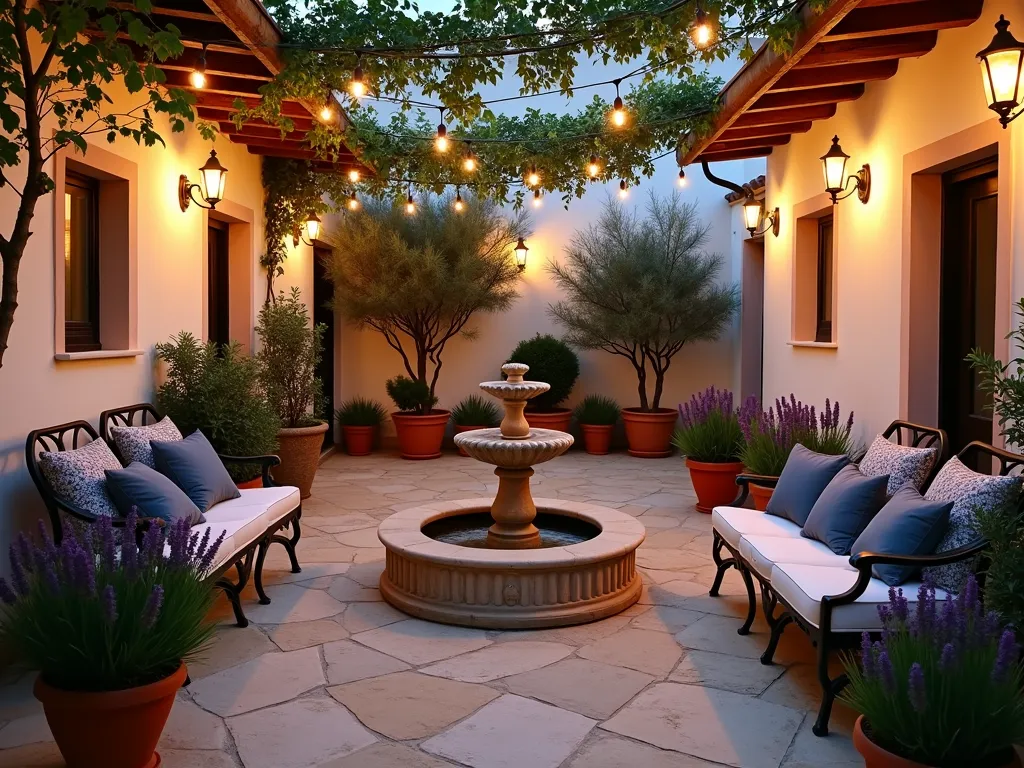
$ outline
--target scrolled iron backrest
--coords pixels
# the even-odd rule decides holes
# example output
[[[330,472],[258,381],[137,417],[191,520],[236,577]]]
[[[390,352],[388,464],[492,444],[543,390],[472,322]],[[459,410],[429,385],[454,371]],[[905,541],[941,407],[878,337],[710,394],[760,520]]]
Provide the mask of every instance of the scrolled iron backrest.
[[[926,487],[936,475],[948,458],[950,449],[947,433],[943,429],[922,425],[900,420],[894,420],[882,434],[882,438],[889,439],[895,438],[895,444],[917,448],[925,448],[936,447],[938,454],[922,487]]]
[[[99,424],[100,434],[108,443],[112,442],[109,432],[111,427],[124,426],[144,426],[158,422],[162,417],[154,405],[147,403],[140,403],[103,411],[100,415]]]
[[[974,441],[965,446],[956,456],[966,465],[971,466],[970,462],[966,460],[971,458],[973,454],[984,454],[996,460],[999,466],[999,476],[1009,476],[1016,470],[1024,467],[1024,455],[996,447],[980,441]]]
[[[29,432],[26,441],[26,463],[30,476],[38,489],[50,516],[55,536],[59,539],[61,530],[60,509],[67,506],[56,493],[39,467],[39,456],[45,452],[57,452],[77,449],[93,441],[100,439],[99,433],[89,422],[78,420]]]

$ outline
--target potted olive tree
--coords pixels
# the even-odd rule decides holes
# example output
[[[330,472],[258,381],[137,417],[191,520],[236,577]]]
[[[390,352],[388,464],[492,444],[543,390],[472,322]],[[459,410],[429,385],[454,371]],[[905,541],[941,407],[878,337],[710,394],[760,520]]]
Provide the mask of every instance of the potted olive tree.
[[[214,626],[206,617],[213,603],[213,584],[207,577],[224,535],[211,542],[208,534],[190,533],[187,519],[169,527],[149,526],[137,544],[138,517],[133,511],[124,521],[122,544],[117,544],[111,517],[100,516],[86,535],[73,526],[57,547],[40,521],[40,546],[35,545],[22,533],[10,549],[10,581],[0,579],[0,642],[39,674],[34,686],[51,732],[69,768],[135,768],[160,764],[154,752],[178,691],[187,678],[186,663],[199,654],[211,638]]]
[[[597,455],[609,454],[614,427],[620,416],[621,409],[614,399],[600,395],[588,395],[577,406],[573,413],[583,434],[584,448],[588,454]]]
[[[548,334],[537,334],[534,338],[521,341],[513,351],[506,362],[527,364],[530,368],[529,375],[532,380],[549,383],[550,387],[548,391],[528,401],[525,416],[531,427],[563,431],[568,431],[572,416],[572,409],[559,407],[569,395],[579,375],[580,370],[578,355],[563,341]]]
[[[395,421],[403,456],[413,457],[412,446],[401,444],[414,424],[420,424],[415,433],[423,439],[429,431],[432,442],[419,444],[420,457],[439,456],[449,413],[434,410],[436,388],[447,344],[457,336],[473,338],[475,330],[470,323],[476,314],[507,310],[517,296],[515,289],[520,274],[512,251],[517,241],[528,234],[523,217],[507,219],[493,202],[471,199],[457,212],[448,198],[425,196],[412,217],[399,206],[386,202],[368,200],[360,212],[344,215],[334,235],[341,245],[326,266],[334,286],[335,311],[360,327],[375,330],[400,357],[408,380],[420,383],[419,396],[398,404],[400,415]]]
[[[637,376],[639,406],[622,410],[630,454],[643,457],[664,457],[670,455],[670,440],[677,417],[676,410],[661,407],[666,375],[675,356],[690,342],[716,340],[728,326],[740,304],[737,286],[723,285],[718,282],[723,256],[702,251],[710,229],[699,221],[696,204],[684,204],[677,193],[664,200],[651,195],[644,218],[609,200],[595,225],[576,233],[566,250],[564,263],[550,263],[549,269],[566,297],[549,307],[553,317],[567,329],[565,340],[574,347],[605,351],[628,359]]]
[[[452,409],[451,415],[455,434],[476,430],[496,427],[500,424],[502,416],[501,412],[495,401],[478,395],[468,395]],[[460,446],[457,451],[463,456],[469,456]]]
[[[385,407],[375,400],[355,396],[341,405],[335,414],[336,420],[342,429],[344,444],[347,454],[354,456],[368,456],[372,451],[379,427],[387,415]]]
[[[301,302],[299,289],[294,287],[289,294],[280,293],[274,302],[266,303],[260,312],[256,330],[261,342],[258,357],[262,382],[269,400],[279,419],[278,443],[281,463],[272,470],[277,483],[299,487],[302,499],[308,497],[319,461],[324,434],[330,426],[316,415],[322,400],[321,382],[315,373],[322,354],[322,342],[325,326],[312,324],[306,306]]]

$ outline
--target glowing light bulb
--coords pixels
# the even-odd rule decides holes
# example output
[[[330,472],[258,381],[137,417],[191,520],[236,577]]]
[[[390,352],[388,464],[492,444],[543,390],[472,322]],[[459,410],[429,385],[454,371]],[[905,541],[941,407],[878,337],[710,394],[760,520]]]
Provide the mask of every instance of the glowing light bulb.
[[[623,127],[627,121],[627,114],[624,107],[624,104],[620,96],[616,96],[613,105],[611,116],[612,123],[617,127]]]
[[[714,39],[714,30],[706,14],[702,8],[698,8],[695,14],[693,24],[691,28],[690,35],[693,42],[696,47],[702,49],[707,47]]]
[[[358,99],[366,95],[367,89],[363,77],[363,71],[358,64],[354,71],[349,86],[349,92],[353,98]]]
[[[682,188],[686,187],[688,182],[686,178],[685,171],[681,169],[678,176],[678,187]]]
[[[332,122],[334,118],[334,111],[329,105],[325,105],[320,111],[319,116],[322,122],[327,123]]]
[[[624,200],[628,197],[629,193],[629,189],[627,184],[625,180],[620,180],[619,189],[618,195],[620,199]]]
[[[467,172],[473,173],[477,168],[477,160],[475,156],[472,152],[472,150],[468,150],[463,162],[463,169]]]
[[[355,192],[352,192],[347,203],[348,209],[352,211],[357,211],[360,207],[360,202],[357,197]]]
[[[348,180],[352,183],[358,183],[361,178],[361,172],[357,169],[350,169],[347,174]]]
[[[528,186],[535,187],[540,184],[541,177],[535,166],[531,166],[531,168],[528,174],[526,179]]]
[[[411,193],[407,196],[407,199],[405,206],[405,213],[408,215],[415,215],[416,211],[416,205]]]
[[[591,155],[587,168],[588,174],[591,180],[596,180],[600,174],[601,168],[598,159],[595,155]]]
[[[191,72],[189,78],[191,86],[196,89],[203,89],[206,84],[206,78],[205,73],[197,69]]]
[[[447,130],[444,123],[440,123],[438,126],[435,141],[435,149],[440,153],[444,153],[448,151],[450,145],[450,141],[447,137]]]
[[[533,207],[538,208],[542,207],[542,194],[540,190],[535,190],[533,200]]]
[[[456,195],[453,205],[454,210],[458,213],[462,213],[465,209],[465,203],[461,197],[461,193],[458,189]]]

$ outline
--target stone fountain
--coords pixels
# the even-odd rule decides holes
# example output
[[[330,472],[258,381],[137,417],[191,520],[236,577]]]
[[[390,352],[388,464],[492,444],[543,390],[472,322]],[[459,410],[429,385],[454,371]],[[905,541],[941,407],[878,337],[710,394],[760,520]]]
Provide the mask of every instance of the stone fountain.
[[[614,615],[638,601],[642,584],[635,567],[635,551],[645,538],[645,528],[631,515],[592,504],[531,497],[530,480],[535,465],[557,458],[574,444],[571,434],[553,430],[531,429],[523,413],[528,400],[550,389],[547,383],[523,380],[529,366],[508,363],[501,368],[508,380],[481,383],[482,390],[504,401],[505,413],[499,428],[468,431],[455,436],[456,443],[473,458],[495,466],[499,489],[493,500],[483,498],[435,502],[394,514],[381,524],[377,534],[387,551],[386,568],[380,579],[380,589],[386,601],[410,615],[444,623],[491,628],[526,628],[578,624]]]

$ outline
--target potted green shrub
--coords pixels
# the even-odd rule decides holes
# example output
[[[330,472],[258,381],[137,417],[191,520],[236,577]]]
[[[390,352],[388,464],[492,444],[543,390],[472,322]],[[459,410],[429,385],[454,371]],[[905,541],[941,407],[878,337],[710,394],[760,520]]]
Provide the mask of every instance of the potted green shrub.
[[[210,640],[214,626],[206,617],[213,601],[213,586],[207,576],[224,536],[210,543],[208,534],[190,533],[187,520],[170,527],[151,526],[136,544],[137,515],[133,511],[125,520],[123,544],[118,548],[111,519],[102,515],[85,535],[72,526],[58,548],[49,537],[45,525],[39,521],[41,545],[35,547],[23,533],[10,548],[10,580],[0,579],[0,642],[39,674],[34,686],[54,738],[68,768],[137,768],[159,764],[154,752],[177,692],[187,678],[186,665]]]
[[[624,408],[622,412],[630,454],[643,457],[665,457],[671,455],[670,440],[678,415],[676,410],[661,407],[666,375],[675,356],[690,342],[715,340],[726,330],[739,306],[738,287],[719,283],[724,257],[702,251],[710,228],[699,221],[696,204],[684,204],[677,193],[663,201],[652,195],[645,219],[627,211],[623,205],[609,201],[595,225],[576,233],[566,249],[564,263],[550,263],[549,269],[566,298],[549,307],[553,317],[567,329],[565,340],[576,348],[602,350],[627,359],[637,375],[639,407]],[[648,391],[653,376],[653,393]]]
[[[236,341],[219,347],[213,342],[201,343],[190,333],[182,331],[170,341],[156,345],[157,357],[167,364],[166,378],[157,390],[157,404],[162,413],[169,417],[184,435],[200,429],[219,454],[236,456],[268,455],[276,452],[279,421],[261,387],[258,360],[243,353]],[[228,471],[241,488],[263,486],[259,465],[228,464]]]
[[[330,425],[316,415],[322,402],[322,386],[316,372],[321,356],[325,325],[312,325],[306,306],[301,302],[299,289],[293,287],[289,294],[280,293],[275,301],[265,304],[260,311],[256,331],[262,344],[258,356],[262,383],[268,398],[279,419],[278,443],[281,463],[271,471],[278,484],[297,486],[303,499],[309,496],[319,461],[324,434]]]
[[[574,350],[563,341],[551,335],[538,333],[534,338],[520,341],[505,363],[519,363],[528,365],[530,379],[547,383],[551,386],[548,391],[528,401],[524,417],[533,428],[568,431],[573,411],[560,406],[569,395],[580,373],[579,359]]]
[[[497,427],[501,423],[502,415],[500,410],[495,401],[477,395],[471,395],[466,397],[451,410],[451,417],[456,434],[468,431]],[[460,446],[457,451],[463,456],[469,456]]]
[[[342,429],[344,444],[347,454],[354,456],[365,456],[371,453],[380,425],[387,416],[387,412],[384,406],[376,400],[359,397],[355,397],[342,404],[336,412],[336,420]]]
[[[864,632],[860,654],[843,658],[849,684],[839,696],[859,713],[852,740],[869,768],[1001,768],[1020,765],[1012,745],[1024,742],[1024,677],[1015,632],[995,613],[986,613],[980,600],[977,582],[972,575],[959,597],[936,601],[934,587],[922,584],[915,609],[910,610],[901,590],[890,589],[890,606],[882,608],[885,630],[876,642]]]
[[[708,514],[717,506],[728,504],[736,498],[736,477],[743,471],[744,465],[740,458],[743,441],[739,412],[734,406],[733,392],[710,386],[703,392],[692,395],[690,401],[679,405],[679,426],[673,435],[673,444],[684,457],[697,498],[696,509]],[[751,396],[745,404],[745,409],[758,408],[757,399]]]
[[[588,454],[597,455],[604,455],[609,453],[614,427],[620,417],[620,409],[617,403],[611,398],[600,395],[587,395],[576,407],[573,414],[583,434],[584,448]]]
[[[385,382],[387,393],[399,410],[391,415],[395,427],[401,456],[405,459],[415,460],[439,458],[446,428],[450,415],[448,411],[434,409],[437,400],[431,393],[427,384],[423,381],[402,376],[398,376]]]

